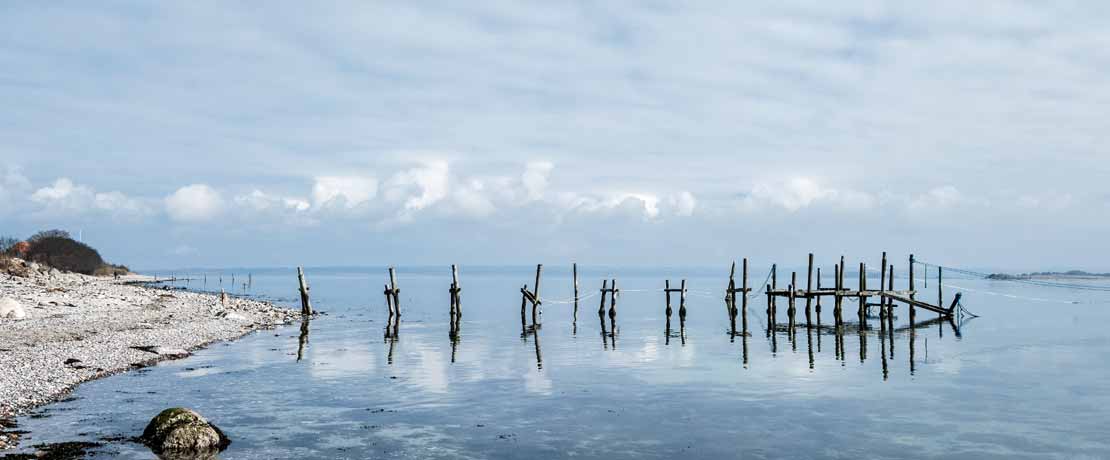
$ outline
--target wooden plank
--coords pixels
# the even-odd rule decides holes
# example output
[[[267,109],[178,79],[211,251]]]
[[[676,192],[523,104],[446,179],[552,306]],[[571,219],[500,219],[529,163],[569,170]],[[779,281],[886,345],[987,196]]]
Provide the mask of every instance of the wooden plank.
[[[950,315],[950,311],[946,309],[920,301],[905,297],[892,292],[883,292],[881,295],[886,298],[905,303],[914,307],[922,308],[928,310],[947,316]]]

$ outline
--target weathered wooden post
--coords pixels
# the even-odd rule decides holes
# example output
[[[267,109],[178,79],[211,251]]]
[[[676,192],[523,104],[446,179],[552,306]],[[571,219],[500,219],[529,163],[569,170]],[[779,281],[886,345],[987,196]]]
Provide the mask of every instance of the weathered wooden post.
[[[805,310],[806,324],[807,328],[812,326],[811,321],[811,312],[812,296],[813,292],[812,288],[813,278],[813,268],[814,257],[813,253],[809,253],[808,258],[807,278],[806,295],[806,312]]]
[[[866,320],[865,313],[867,296],[865,295],[866,285],[866,264],[861,262],[859,266],[859,306],[858,313],[861,329],[866,326]]]
[[[821,323],[821,312],[822,308],[821,301],[821,295],[817,295],[816,300],[815,311],[817,315],[817,322],[819,326]],[[818,267],[816,272],[817,286],[816,286],[819,293],[822,289],[822,282],[821,269],[822,268]],[[818,334],[819,339],[821,334]]]
[[[687,313],[686,304],[686,280],[682,278],[680,285],[680,302],[679,315],[680,321],[684,322]]]
[[[943,308],[944,303],[943,290],[943,267],[938,265],[937,270],[937,282],[938,302],[937,304],[938,308]],[[938,313],[938,317],[943,317],[943,314]],[[937,328],[943,330],[943,327]]]
[[[573,278],[574,302],[573,321],[576,325],[579,303],[579,283],[577,269],[577,265],[575,262],[572,266]]]
[[[452,272],[452,281],[451,292],[453,307],[452,317],[461,316],[461,287],[459,279],[457,265],[453,264],[451,265]]]
[[[541,303],[540,287],[540,283],[543,264],[537,264],[536,274],[533,294],[534,298],[534,309],[538,307]],[[540,312],[542,315],[542,310]]]
[[[909,298],[913,301],[915,298],[916,290],[915,283],[915,258],[913,254],[910,254],[909,259]],[[912,302],[909,306],[909,315],[911,323],[911,335],[912,333],[912,325],[915,318],[916,310]],[[911,336],[911,342],[912,340],[912,334]]]
[[[612,279],[612,293],[610,297],[610,308],[608,314],[610,319],[611,329],[615,337],[616,333],[615,319],[617,315],[616,308],[616,298],[618,297],[619,291],[617,287],[616,279]]]
[[[605,312],[605,296],[608,291],[607,286],[608,288],[608,280],[603,279],[603,284],[601,290],[601,298],[598,312],[599,316],[604,316]]]
[[[771,312],[777,316],[777,300],[772,292],[772,291],[777,290],[777,264],[772,264],[771,287],[771,291],[769,291],[771,306]]]
[[[730,270],[729,281],[725,299],[726,301],[726,308],[728,311],[730,318],[734,319],[736,315],[735,292],[735,279],[734,281],[736,266],[735,260],[733,261]]]
[[[834,326],[840,326],[841,298],[841,268],[839,264],[834,264],[834,308],[833,312],[834,318]]]
[[[399,289],[397,286],[395,271],[394,267],[390,266],[388,269],[390,281],[390,288],[391,294],[393,298],[393,303],[396,316],[401,316],[399,297]]]
[[[887,254],[884,250],[882,254],[880,269],[881,274],[880,279],[880,284],[879,289],[880,293],[879,299],[880,309],[880,318],[884,313],[882,310],[885,306],[887,302],[886,297],[881,294],[884,290],[884,288],[887,283]]]
[[[523,284],[521,290],[522,301],[521,308],[522,332],[522,338],[526,337],[527,333],[527,325],[526,312],[528,300],[527,294],[527,284]]]
[[[887,275],[886,254],[884,251],[882,259],[883,264],[880,268],[881,272],[879,290],[879,315],[881,324],[886,322],[886,298],[883,294],[885,293],[887,281]]]
[[[744,258],[742,261],[742,302],[741,300],[742,306],[741,310],[744,316],[744,329],[746,333],[746,318],[748,299],[748,293],[750,290],[748,283],[748,277],[749,273],[748,264],[748,259]]]
[[[302,309],[302,315],[312,315],[313,311],[310,300],[309,289],[310,289],[308,285],[304,274],[303,267],[298,267],[297,270]]]
[[[665,281],[665,291],[666,305],[665,312],[668,322],[673,312],[671,304],[671,289],[669,283],[669,279]]]
[[[383,285],[384,288],[383,291],[387,304],[388,314],[391,319],[395,314],[395,313],[392,301],[392,293],[388,285]]]

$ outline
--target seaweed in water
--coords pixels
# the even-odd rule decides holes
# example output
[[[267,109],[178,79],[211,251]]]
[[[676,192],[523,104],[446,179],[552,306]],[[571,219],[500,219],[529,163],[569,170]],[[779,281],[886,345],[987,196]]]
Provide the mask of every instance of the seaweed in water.
[[[42,444],[34,446],[37,452],[31,453],[27,453],[11,454],[0,456],[0,459],[9,460],[69,460],[85,458],[88,451],[103,446],[103,443],[89,442],[65,442],[53,444]]]

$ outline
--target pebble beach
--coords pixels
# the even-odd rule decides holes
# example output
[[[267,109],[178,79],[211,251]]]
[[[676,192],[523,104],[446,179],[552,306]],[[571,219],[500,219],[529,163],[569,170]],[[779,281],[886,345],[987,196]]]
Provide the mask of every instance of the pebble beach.
[[[73,274],[27,264],[18,275],[0,272],[0,301],[21,311],[0,316],[0,421],[64,397],[80,383],[146,366],[162,360],[184,358],[192,351],[214,342],[236,339],[254,331],[283,325],[299,317],[299,313],[267,302],[210,294],[164,289],[144,283],[154,279],[134,274],[116,279]],[[0,449],[11,447],[18,441],[18,434],[2,432],[4,424],[0,424]]]

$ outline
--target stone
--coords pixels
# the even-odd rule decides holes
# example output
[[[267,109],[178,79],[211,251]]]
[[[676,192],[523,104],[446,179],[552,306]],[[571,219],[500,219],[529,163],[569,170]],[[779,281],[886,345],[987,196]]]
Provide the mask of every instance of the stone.
[[[8,298],[2,298],[0,301],[0,318],[8,318],[20,320],[20,319],[24,319],[28,316],[20,303],[14,299]]]
[[[250,321],[246,317],[238,313],[225,310],[217,313],[216,316],[222,318],[234,321],[243,322]]]
[[[135,346],[130,348],[132,348],[169,358],[183,358],[189,356],[190,352],[184,349],[164,346]]]
[[[221,430],[194,411],[186,408],[171,408],[163,411],[153,418],[146,427],[141,437],[144,443],[150,447],[155,454],[177,457],[185,454],[189,457],[210,455],[223,450],[230,444],[230,440]]]

